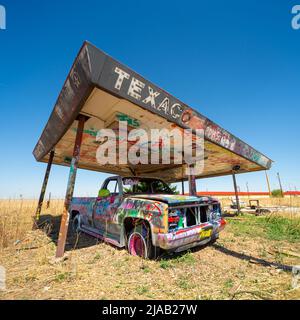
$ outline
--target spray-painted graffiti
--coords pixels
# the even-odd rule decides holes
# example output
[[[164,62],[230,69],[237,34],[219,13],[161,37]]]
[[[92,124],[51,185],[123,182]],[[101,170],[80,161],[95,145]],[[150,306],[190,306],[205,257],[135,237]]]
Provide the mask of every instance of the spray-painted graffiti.
[[[270,159],[269,159],[242,141],[231,134],[227,131],[216,124],[205,118],[201,117],[197,114],[191,109],[187,109],[183,114],[181,118],[182,122],[186,125],[195,130],[200,129],[204,130],[204,134],[205,138],[221,146],[261,165],[267,168],[270,164]]]
[[[100,197],[88,198],[73,198],[70,212],[73,219],[79,216],[80,220],[79,229],[121,247],[126,246],[131,234],[137,230],[134,239],[148,234],[152,246],[170,250],[176,250],[201,244],[217,237],[219,233],[224,227],[225,223],[221,216],[221,208],[219,202],[215,199],[207,197],[188,196],[172,194],[165,194],[155,193],[153,188],[161,187],[162,182],[155,179],[111,177],[105,181],[99,193]],[[122,190],[112,193],[106,188],[112,180]],[[130,243],[131,248],[135,253],[134,244]],[[163,186],[161,190],[166,191],[167,186]],[[139,192],[147,189],[148,193]]]

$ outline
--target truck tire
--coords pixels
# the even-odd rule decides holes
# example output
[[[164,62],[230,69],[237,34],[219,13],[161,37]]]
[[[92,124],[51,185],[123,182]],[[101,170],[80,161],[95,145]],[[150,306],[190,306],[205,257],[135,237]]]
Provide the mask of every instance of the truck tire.
[[[128,252],[132,255],[141,257],[145,259],[152,259],[156,258],[159,254],[159,249],[161,249],[154,246],[153,247],[151,236],[150,228],[146,226],[141,224],[134,227],[130,232],[128,236],[127,246],[128,250]]]

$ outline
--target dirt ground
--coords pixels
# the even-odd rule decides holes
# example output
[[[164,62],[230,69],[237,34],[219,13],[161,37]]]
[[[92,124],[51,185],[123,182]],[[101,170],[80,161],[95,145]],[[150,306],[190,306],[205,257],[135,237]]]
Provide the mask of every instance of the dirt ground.
[[[292,276],[291,269],[293,265],[300,265],[300,257],[296,255],[300,252],[300,241],[271,240],[262,234],[255,237],[249,230],[237,229],[236,219],[244,219],[237,217],[228,219],[228,225],[218,241],[213,245],[200,248],[179,255],[163,256],[154,261],[144,260],[129,255],[126,250],[117,249],[108,244],[100,243],[95,239],[81,233],[78,239],[73,233],[68,237],[66,259],[58,261],[54,259],[59,221],[59,216],[43,215],[43,230],[27,231],[21,240],[5,248],[0,251],[0,264],[6,268],[7,278],[5,291],[0,291],[0,299],[189,299],[300,299],[300,289],[293,289],[291,285]],[[286,252],[295,252],[296,256],[282,253],[283,248]]]

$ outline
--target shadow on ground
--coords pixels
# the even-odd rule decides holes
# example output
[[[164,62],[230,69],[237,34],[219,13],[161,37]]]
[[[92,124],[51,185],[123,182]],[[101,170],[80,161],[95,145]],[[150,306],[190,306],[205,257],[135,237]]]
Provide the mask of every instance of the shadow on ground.
[[[225,247],[218,244],[214,244],[213,247],[218,251],[231,256],[239,259],[248,261],[252,263],[253,263],[267,267],[275,267],[284,271],[292,271],[292,266],[287,265],[274,262],[270,262],[266,260],[259,258],[254,257],[250,255],[248,255],[231,250]]]
[[[271,262],[264,259],[259,258],[232,250],[220,245],[221,244],[215,243],[209,243],[205,245],[193,248],[188,252],[197,252],[202,250],[209,246],[211,246],[216,250],[222,253],[241,260],[248,261],[252,263],[266,267],[274,267],[281,270],[291,272],[292,270],[292,266],[275,262]],[[168,253],[164,254],[160,257],[160,259],[169,260],[175,259],[180,257],[187,253],[187,251],[172,254]]]
[[[70,221],[67,237],[65,250],[68,251],[76,249],[80,249],[90,247],[102,242],[98,239],[90,236],[81,232],[79,236],[72,230],[71,222]],[[59,231],[61,219],[61,216],[53,216],[49,214],[45,214],[47,215],[42,215],[39,221],[38,225],[39,229],[43,230],[52,241],[54,243],[57,245]]]
[[[214,249],[220,252],[233,257],[263,266],[268,267],[275,267],[284,271],[292,271],[292,266],[287,265],[269,261],[229,249],[217,243],[208,243],[208,244],[190,249],[189,252],[197,252],[202,250],[211,245]],[[72,230],[71,224],[70,222],[67,238],[66,247],[66,251],[85,248],[90,247],[102,242],[102,241],[98,239],[88,235],[84,233],[80,233],[79,236],[74,232]],[[48,214],[46,215],[42,215],[39,222],[39,229],[44,230],[54,243],[57,244],[58,237],[61,219],[61,216],[53,216]],[[171,260],[176,259],[186,254],[187,250],[179,253],[173,253],[163,252],[156,260]],[[117,250],[124,250],[119,248],[113,247]]]

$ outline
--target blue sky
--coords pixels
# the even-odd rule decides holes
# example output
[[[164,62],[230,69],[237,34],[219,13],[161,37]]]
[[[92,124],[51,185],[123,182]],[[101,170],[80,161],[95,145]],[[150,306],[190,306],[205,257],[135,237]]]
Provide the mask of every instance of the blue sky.
[[[276,173],[280,172],[285,189],[300,189],[299,150],[300,95],[299,76],[300,30],[291,29],[291,8],[298,2],[285,0],[243,1],[234,0],[222,1],[89,1],[11,1],[0,0],[0,4],[5,6],[7,15],[7,30],[0,30],[0,99],[1,117],[0,198],[17,197],[21,194],[25,197],[38,197],[45,169],[45,164],[37,163],[32,155],[32,151],[48,118],[74,59],[83,41],[87,40],[182,100],[274,160],[273,168],[269,173],[272,188],[278,188]],[[75,195],[95,195],[105,175],[98,173],[79,170],[75,191]],[[64,197],[68,174],[68,168],[54,166],[47,189],[56,197]],[[247,181],[251,190],[267,190],[264,172],[239,175],[237,180],[241,190],[245,190]],[[232,190],[232,177],[198,180],[198,190]]]

